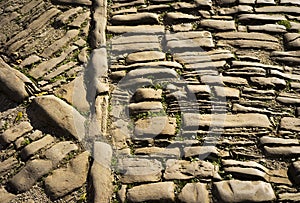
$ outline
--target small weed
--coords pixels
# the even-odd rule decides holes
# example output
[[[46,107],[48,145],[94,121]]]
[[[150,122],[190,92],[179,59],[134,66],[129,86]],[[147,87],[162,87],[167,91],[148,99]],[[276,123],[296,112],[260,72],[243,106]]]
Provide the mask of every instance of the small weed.
[[[84,193],[79,197],[78,202],[81,203],[82,203],[87,201],[87,195],[88,194]]]
[[[287,20],[280,20],[282,21],[278,21],[277,24],[282,25],[286,27],[286,29],[290,29],[291,27],[291,25],[289,21]]]
[[[14,121],[14,123],[16,123],[22,119],[23,115],[23,113],[22,112],[18,112],[16,117]]]
[[[31,142],[32,141],[28,138],[24,138],[26,139],[23,141],[24,146],[29,145]]]

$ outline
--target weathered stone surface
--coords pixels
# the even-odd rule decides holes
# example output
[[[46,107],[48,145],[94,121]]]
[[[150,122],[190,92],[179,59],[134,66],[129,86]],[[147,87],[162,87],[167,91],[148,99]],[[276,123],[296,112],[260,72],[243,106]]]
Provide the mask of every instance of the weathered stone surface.
[[[207,31],[192,31],[190,32],[181,32],[173,34],[167,34],[166,36],[167,44],[167,48],[168,48],[177,52],[176,48],[177,49],[189,48],[196,49],[198,48],[198,52],[200,50],[199,47],[214,47],[214,42],[213,44],[211,33]]]
[[[236,3],[236,0],[220,0],[217,2],[221,5],[225,5],[232,4]]]
[[[264,136],[260,138],[259,141],[261,145],[299,145],[299,141],[296,139],[287,139],[275,137],[265,136]]]
[[[260,164],[254,161],[245,161],[229,160],[224,160],[226,159],[222,160],[222,164],[226,167],[234,166],[236,167],[238,166],[246,168],[256,168],[266,173],[269,173],[269,170],[267,168]]]
[[[275,1],[273,0],[257,0],[257,2],[255,3],[260,4],[265,4],[276,5]]]
[[[282,89],[286,87],[286,83],[285,80],[279,78],[273,77],[266,78],[262,77],[251,77],[250,80],[252,83],[258,86],[268,88]]]
[[[20,72],[12,68],[7,64],[6,64],[2,58],[0,58],[0,91],[6,94],[11,99],[16,102],[21,102],[28,97],[34,93],[35,93],[39,90],[37,88],[32,81],[23,74]]]
[[[187,183],[183,188],[181,192],[178,196],[178,198],[181,202],[186,203],[208,203],[210,202],[208,192],[206,188],[206,184],[200,183]]]
[[[287,47],[290,49],[300,48],[300,34],[296,33],[288,33],[284,35],[285,40],[287,43]]]
[[[23,67],[28,66],[40,61],[41,59],[42,58],[36,55],[30,55],[30,56],[21,62],[20,66]]]
[[[280,3],[281,4],[289,4],[300,5],[300,2],[297,0],[281,0]]]
[[[141,102],[137,103],[131,103],[129,106],[130,113],[133,114],[141,113],[150,111],[151,112],[159,112],[163,110],[163,107],[161,102]]]
[[[112,24],[115,25],[135,25],[144,24],[142,25],[151,24],[158,24],[159,20],[158,19],[158,15],[153,13],[138,13],[136,14],[118,15],[113,16],[111,19]]]
[[[216,176],[217,176],[218,171],[218,167],[215,166],[209,162],[204,161],[202,160],[191,162],[183,160],[168,159],[166,164],[166,168],[165,170],[164,177],[166,180],[170,180],[177,179],[184,180],[191,179],[195,177],[206,178],[212,178]]]
[[[219,46],[226,46],[228,45],[240,48],[251,48],[258,49],[275,50],[280,50],[281,48],[280,44],[275,42],[266,41],[250,40],[241,40],[233,39],[231,40],[219,40],[217,44]]]
[[[5,160],[0,163],[0,176],[4,176],[6,174],[18,164],[18,160],[14,157],[11,157]]]
[[[107,30],[112,33],[117,34],[129,33],[134,34],[134,33],[137,34],[164,34],[164,26],[158,25],[139,25],[135,26],[107,26]]]
[[[291,117],[285,117],[281,119],[280,126],[281,129],[290,130],[299,132],[300,130],[300,126],[299,128],[300,123],[300,119]]]
[[[158,116],[160,117],[154,117],[143,119],[138,120],[135,124],[134,134],[139,137],[145,137],[149,136],[154,137],[154,136],[161,135],[174,136],[176,131],[176,118],[164,117]]]
[[[212,0],[195,0],[195,4],[199,7],[206,7],[211,8],[212,4]]]
[[[37,160],[32,160],[27,162],[25,167],[10,180],[9,183],[14,189],[20,192],[24,192],[31,188],[36,182],[36,181],[44,175],[50,172],[50,171],[53,167],[52,161],[48,160],[36,159]]]
[[[286,27],[282,25],[272,24],[264,24],[266,25],[248,26],[248,30],[254,32],[261,32],[259,31],[264,32],[285,33],[287,32]]]
[[[58,169],[53,171],[53,174],[49,176],[45,179],[45,186],[46,192],[52,199],[56,199],[63,196],[72,191],[80,187],[86,182],[89,166],[89,151],[88,153],[87,151],[82,153],[73,159],[67,167],[65,168]]]
[[[54,142],[54,137],[51,136],[51,135],[47,135],[41,139],[30,144],[25,147],[24,148],[21,152],[21,155],[22,159],[26,159],[31,156],[35,154],[36,152],[50,144]]]
[[[292,163],[289,168],[288,172],[292,182],[297,185],[300,185],[300,161],[296,161]]]
[[[202,159],[204,159],[208,157],[209,156],[218,156],[219,153],[216,147],[212,146],[194,146],[190,147],[185,147],[184,150],[184,156],[187,157],[199,156]]]
[[[300,146],[286,146],[272,147],[264,146],[264,150],[267,156],[274,157],[298,157],[300,154]]]
[[[251,168],[235,167],[228,167],[224,168],[224,171],[230,174],[235,178],[245,180],[258,180],[269,181],[269,175],[264,172],[260,170],[255,168]]]
[[[8,203],[12,201],[12,200],[17,196],[6,191],[6,189],[1,187],[0,190],[0,202],[3,203]]]
[[[95,0],[92,9],[93,7],[92,17],[94,24],[94,29],[92,30],[90,34],[91,38],[91,44],[92,48],[97,48],[100,46],[106,45],[106,37],[105,32],[107,24],[107,1]]]
[[[45,76],[44,75],[44,80],[51,81],[51,79],[52,79],[68,70],[75,66],[78,63],[76,62],[73,61],[69,62],[60,66],[56,69]]]
[[[182,23],[180,24],[172,25],[173,31],[176,32],[185,32],[193,30],[193,27],[192,23]]]
[[[279,197],[279,201],[294,202],[299,202],[300,200],[300,193],[282,193],[278,195]]]
[[[2,133],[0,137],[1,143],[1,144],[5,145],[9,144],[14,141],[18,138],[22,136],[24,134],[31,131],[33,128],[29,122],[22,122],[17,125],[13,126],[13,127],[8,129]]]
[[[287,20],[286,19],[283,15],[276,14],[274,15],[262,14],[242,14],[238,16],[239,21],[248,21],[257,20],[269,22],[275,22],[283,20]]]
[[[186,127],[200,126],[201,127],[208,127],[213,124],[215,126],[224,126],[224,128],[245,127],[254,127],[269,128],[271,124],[267,116],[266,115],[251,113],[247,114],[243,114],[227,115],[223,118],[219,117],[218,118],[214,118],[213,119],[211,115],[187,113],[183,115],[183,126]]]
[[[85,118],[74,108],[58,98],[52,95],[44,96],[34,98],[32,103],[29,109],[28,113],[33,121],[39,126],[53,130],[54,132],[61,133],[73,136],[77,139],[81,140],[85,135],[85,128],[84,126]]]
[[[92,1],[90,0],[54,0],[54,2],[61,3],[76,4],[80,5],[84,5],[91,6],[92,5]]]
[[[227,15],[231,14],[244,13],[251,13],[253,12],[253,8],[252,6],[244,5],[237,5],[239,6],[235,6],[228,8],[222,8],[219,10],[220,14]]]
[[[199,17],[188,14],[183,13],[179,12],[168,12],[165,17],[165,19],[166,23],[170,24],[174,23],[185,22],[189,22],[194,21],[199,19]]]
[[[128,190],[127,197],[129,201],[134,202],[152,201],[163,202],[174,202],[175,198],[174,189],[175,191],[175,184],[172,182],[163,182],[159,183],[154,183],[137,186],[134,187]]]
[[[260,7],[255,9],[257,13],[288,13],[295,14],[299,15],[300,13],[300,8],[296,6],[266,6],[264,7]]]
[[[120,159],[117,167],[119,172],[121,176],[120,178],[122,183],[147,182],[155,182],[160,180],[162,175],[162,164],[158,160],[152,159],[130,158],[126,158],[124,159]]]
[[[226,97],[226,99],[239,99],[240,95],[240,93],[239,89],[227,87],[215,86],[217,87],[214,87],[216,95],[219,97]]]
[[[276,199],[276,197],[273,190],[271,186],[271,184],[265,182],[259,181],[244,181],[234,180],[230,180],[228,181],[223,181],[214,183],[214,186],[217,197],[220,201],[225,202],[244,202],[248,201],[251,202],[255,202],[272,201]]]
[[[235,22],[233,21],[214,20],[209,19],[205,19],[200,21],[200,25],[203,27],[211,28],[213,29],[225,31],[231,31],[236,29],[235,26]]]
[[[162,99],[162,90],[160,89],[156,90],[151,88],[140,88],[138,89],[137,89],[133,97],[135,102],[148,101],[153,101],[158,100],[158,101]]]
[[[131,53],[126,57],[126,63],[131,63],[146,62],[150,61],[161,60],[165,59],[165,53],[157,51],[147,51],[143,52],[139,52]]]
[[[180,158],[181,153],[179,148],[169,148],[151,147],[145,147],[143,148],[138,148],[135,150],[135,154],[140,155],[146,155],[150,157],[167,158]]]

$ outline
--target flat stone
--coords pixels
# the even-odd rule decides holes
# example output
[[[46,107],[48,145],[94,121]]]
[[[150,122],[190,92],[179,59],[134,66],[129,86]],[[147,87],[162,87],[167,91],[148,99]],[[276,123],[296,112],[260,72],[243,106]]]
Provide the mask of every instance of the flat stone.
[[[151,147],[146,147],[142,148],[139,148],[135,149],[135,154],[138,155],[146,155],[150,157],[167,158],[180,158],[181,154],[180,149],[178,148],[169,148]]]
[[[161,102],[140,102],[138,103],[131,103],[129,106],[129,110],[131,114],[134,114],[148,112],[148,111],[153,112],[159,112],[163,110],[163,107]]]
[[[268,136],[264,136],[260,138],[259,141],[261,145],[299,145],[299,143],[298,139],[287,139],[275,137]]]
[[[240,13],[253,13],[253,8],[252,6],[244,5],[237,5],[239,6],[235,6],[228,8],[220,8],[219,12],[221,13],[219,14],[226,15],[230,15]]]
[[[209,203],[210,201],[208,192],[206,188],[206,184],[202,183],[187,183],[183,188],[178,196],[178,198],[181,202],[186,203]]]
[[[262,171],[258,169],[252,168],[234,167],[227,167],[223,169],[225,170],[224,171],[230,174],[235,178],[245,180],[258,180],[269,181],[269,175]]]
[[[115,25],[137,25],[144,24],[142,25],[153,24],[158,24],[159,21],[158,16],[157,14],[151,13],[138,13],[136,14],[118,15],[113,16],[111,19],[112,24]]]
[[[23,160],[28,158],[29,157],[33,155],[41,149],[49,145],[55,141],[54,137],[51,136],[51,135],[47,135],[41,139],[31,143],[28,145],[24,147],[20,153]]]
[[[175,184],[172,182],[161,182],[159,183],[154,183],[137,186],[134,187],[128,190],[127,195],[127,199],[132,202],[155,201],[160,202],[174,202],[175,200],[175,196],[174,192],[175,188]]]
[[[186,113],[187,114],[183,114],[183,126],[186,127],[193,127],[197,126],[204,127],[208,127],[213,124],[215,126],[222,126],[225,128],[245,127],[249,127],[251,128],[253,127],[270,128],[271,124],[267,116],[262,114],[258,114],[254,113],[244,114],[226,115],[226,118],[214,118],[213,119],[211,115],[202,114]]]
[[[199,7],[203,7],[201,8],[205,7],[210,8],[212,7],[212,0],[195,0],[195,4]]]
[[[252,5],[256,3],[256,0],[239,0],[239,3],[242,4],[248,4]]]
[[[161,12],[169,10],[171,7],[171,5],[149,5],[146,7],[142,7],[138,9],[138,11],[147,12],[156,12],[160,11]],[[134,13],[136,13],[135,11]]]
[[[221,97],[226,97],[226,99],[239,99],[240,95],[240,93],[239,89],[227,87],[223,87],[218,86],[214,87],[216,95],[217,96],[223,98]]]
[[[287,32],[286,27],[282,25],[272,24],[267,24],[263,25],[259,25],[247,26],[249,31],[254,32],[264,32],[281,33],[285,33]]]
[[[90,30],[89,26],[86,26],[86,32],[90,37],[90,41],[91,47],[95,49],[103,46],[106,45],[106,36],[105,32],[107,23],[107,1],[96,0],[93,2],[93,6],[91,10],[92,11],[91,15],[93,26],[94,27]]]
[[[285,40],[287,43],[287,47],[290,49],[300,48],[300,34],[296,33],[288,33],[284,35]]]
[[[286,20],[286,17],[285,19],[284,15],[275,14],[271,15],[265,14],[241,14],[238,16],[238,20],[243,22],[244,21],[251,21],[256,20],[270,22],[277,22],[282,20]]]
[[[300,183],[300,161],[296,161],[292,163],[289,168],[288,173],[291,179],[291,182],[292,180],[294,184],[299,185]]]
[[[217,2],[221,5],[225,5],[232,4],[236,3],[236,0],[220,0]]]
[[[112,33],[117,34],[131,33],[132,34],[164,34],[164,26],[160,25],[139,25],[135,26],[107,26],[107,30]]]
[[[279,201],[295,202],[299,202],[300,200],[300,193],[282,193],[278,195],[279,197]]]
[[[18,138],[25,134],[26,133],[30,132],[33,128],[30,124],[29,122],[22,122],[17,125],[13,126],[13,127],[6,130],[2,133],[0,137],[1,143],[1,144],[6,145],[7,145],[13,142]]]
[[[120,159],[117,166],[117,170],[119,171],[120,175],[120,179],[122,183],[147,182],[156,182],[160,180],[162,175],[162,163],[154,159],[131,158],[123,158],[125,159]]]
[[[190,93],[198,95],[199,94],[203,96],[203,95],[210,96],[211,92],[210,86],[208,85],[187,85],[187,89],[189,93],[190,91]]]
[[[68,70],[74,67],[77,63],[78,62],[71,61],[58,67],[54,70],[45,76],[44,77],[43,79],[49,81],[59,75],[62,74]]]
[[[54,0],[54,2],[59,3],[65,4],[65,3],[69,4],[82,5],[90,6],[92,5],[92,1],[90,0]]]
[[[257,2],[255,3],[260,4],[265,4],[276,5],[276,2],[273,0],[257,0]]]
[[[164,60],[165,58],[165,53],[157,51],[146,51],[144,52],[140,52],[130,53],[126,58],[126,63],[131,64],[131,63],[146,62],[158,60]]]
[[[15,168],[18,164],[19,163],[17,159],[15,157],[11,157],[7,159],[2,161],[0,164],[0,174],[2,177],[8,173],[9,173],[11,169]]]
[[[91,14],[90,11],[89,11],[79,14],[78,15],[72,22],[67,25],[70,26],[70,27],[80,29],[84,22],[87,22],[85,21],[89,20]]]
[[[14,198],[15,200],[16,195],[12,194],[8,192],[7,192],[5,188],[1,187],[0,190],[0,199],[1,203],[10,203]]]
[[[259,113],[272,114],[272,111],[267,110],[260,108],[251,107],[245,106],[235,103],[234,103],[232,107],[232,111],[242,113]]]
[[[214,20],[209,19],[205,19],[200,21],[200,26],[203,27],[211,28],[213,29],[225,31],[231,31],[236,29],[235,26],[235,22],[233,21]]]
[[[20,192],[24,192],[28,190],[35,184],[38,179],[50,172],[53,167],[52,161],[48,160],[36,159],[37,160],[32,160],[27,162],[24,168],[20,169],[22,170],[16,174],[13,178],[9,180],[9,185],[15,189],[15,190]]]
[[[235,67],[246,67],[244,66],[251,67],[261,67],[267,69],[271,69],[282,70],[283,72],[283,68],[282,66],[274,65],[268,65],[257,62],[241,61],[232,61],[232,66]]]
[[[176,118],[164,117],[158,116],[160,117],[153,117],[144,119],[140,119],[136,122],[135,123],[135,127],[134,132],[135,136],[140,137],[154,137],[158,135],[174,136],[176,132]]]
[[[280,3],[281,4],[289,4],[300,5],[300,2],[297,0],[281,0]]]
[[[79,30],[72,29],[74,30],[69,30],[63,37],[53,43],[49,46],[44,49],[42,54],[41,55],[42,57],[46,57],[47,58],[54,54],[56,52],[63,47],[69,42],[73,39],[79,34]]]
[[[285,80],[274,77],[264,78],[266,77],[251,77],[250,79],[251,83],[252,83],[260,87],[268,88],[283,89],[285,88],[287,84],[286,84]]]
[[[4,61],[1,57],[0,59],[0,91],[4,93],[12,100],[19,103],[21,102],[28,97],[39,91],[38,89],[32,81],[22,73],[17,70],[12,68],[6,63]]]
[[[57,22],[60,24],[67,24],[71,18],[75,16],[77,13],[82,12],[83,8],[81,7],[74,7],[76,8],[72,8],[59,15],[56,19],[56,23]]]
[[[86,181],[89,168],[89,151],[88,153],[87,151],[80,154],[72,160],[66,168],[61,168],[53,171],[52,175],[48,176],[45,180],[45,190],[48,195],[53,199],[56,199],[60,197],[64,196],[69,193],[82,186]]]
[[[286,146],[272,147],[264,146],[264,150],[267,156],[272,157],[298,157],[300,154],[300,146]]]
[[[200,50],[199,47],[214,47],[214,42],[213,44],[211,33],[207,31],[193,31],[189,32],[180,32],[173,34],[167,34],[166,36],[167,44],[167,48],[171,50],[177,51],[177,49],[187,49],[189,48],[196,49]]]
[[[199,19],[199,17],[188,14],[183,13],[179,12],[168,12],[165,17],[165,22],[168,24],[179,23],[195,21]]]
[[[223,181],[214,183],[214,189],[218,199],[223,202],[256,202],[271,201],[276,200],[276,197],[274,192],[270,183],[268,183],[261,181],[245,181],[233,180],[229,180],[227,181]]]
[[[256,12],[259,13],[290,13],[299,15],[300,13],[300,8],[296,6],[266,6],[264,7],[260,7],[255,9]]]
[[[228,45],[241,48],[251,48],[258,49],[275,50],[280,50],[281,48],[282,47],[278,43],[266,41],[250,40],[220,40],[219,42],[218,40],[217,46],[226,46]]]
[[[195,177],[202,178],[211,178],[215,177],[218,172],[218,168],[211,163],[206,161],[201,160],[192,162],[182,160],[169,159],[166,163],[166,167],[164,175],[164,178],[167,180],[179,179],[180,180],[186,180],[191,179]]]
[[[151,88],[140,88],[138,89],[137,89],[133,97],[135,102],[148,101],[158,101],[162,99],[162,90],[160,89],[156,90]]]
[[[280,125],[280,129],[287,130],[295,131],[299,132],[300,131],[299,122],[300,124],[300,119],[291,117],[285,117],[281,119]]]
[[[186,2],[174,2],[176,3],[172,3],[171,6],[173,9],[178,10],[183,10],[194,9],[196,8],[195,4],[190,3]]]
[[[40,61],[41,61],[41,57],[38,56],[34,54],[35,55],[31,55],[21,62],[20,66],[23,67],[31,65]]]
[[[85,136],[85,129],[84,122],[85,124],[85,119],[76,109],[60,99],[52,95],[43,96],[34,98],[32,103],[29,108],[28,112],[30,119],[34,121],[37,126],[43,127],[59,134],[65,134],[70,135],[80,140]]]
[[[184,23],[180,24],[172,25],[173,31],[176,32],[185,32],[193,30],[193,27],[192,23]]]
[[[229,160],[224,160],[226,159],[222,160],[222,165],[223,163],[224,167],[228,167],[232,166],[236,167],[238,166],[246,168],[255,168],[260,170],[266,173],[269,173],[269,170],[267,168],[260,164],[254,161],[245,161]]]
[[[219,154],[219,153],[216,147],[212,146],[194,146],[190,147],[185,147],[183,151],[184,151],[184,156],[186,157],[190,157],[197,156],[201,159],[204,159],[210,156],[218,156]]]
[[[157,63],[153,64],[151,63],[147,63],[146,65],[145,63],[144,66],[149,66],[146,68],[140,68],[130,71],[126,76],[127,79],[140,78],[149,78],[153,77],[153,79],[158,79],[175,78],[173,79],[177,78],[178,75],[176,71],[172,69],[168,68],[164,68],[163,65],[165,64],[162,63]],[[175,65],[173,64],[166,64],[164,65]],[[169,66],[165,66],[167,67]]]
[[[63,141],[56,144],[49,149],[46,150],[44,154],[45,158],[52,161],[52,165],[55,166],[69,154],[70,152],[78,150],[78,148],[76,144],[75,144],[71,141]]]

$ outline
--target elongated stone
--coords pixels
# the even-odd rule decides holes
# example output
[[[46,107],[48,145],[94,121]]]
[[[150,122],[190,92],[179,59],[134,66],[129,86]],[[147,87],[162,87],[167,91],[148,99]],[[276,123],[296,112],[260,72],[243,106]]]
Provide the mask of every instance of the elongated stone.
[[[158,24],[159,20],[158,19],[158,15],[153,13],[138,13],[136,14],[118,15],[113,16],[111,19],[112,24],[115,25],[139,25],[144,24],[142,25],[151,24]]]

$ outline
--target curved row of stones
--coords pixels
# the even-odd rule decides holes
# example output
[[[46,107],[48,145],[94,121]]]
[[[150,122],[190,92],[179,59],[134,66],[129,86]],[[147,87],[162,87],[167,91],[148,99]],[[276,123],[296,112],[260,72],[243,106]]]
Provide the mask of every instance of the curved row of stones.
[[[1,133],[1,202],[53,202],[154,202],[240,202],[299,201],[300,195],[298,190],[300,165],[297,160],[300,150],[298,138],[299,128],[299,86],[300,9],[298,1],[248,0],[223,0],[215,1],[203,0],[180,2],[169,0],[134,1],[120,0],[111,2],[82,0],[72,1],[64,0],[46,1],[1,2],[1,11],[5,19],[0,23],[4,29],[0,35],[1,45]],[[85,128],[88,112],[92,109],[92,121],[88,133]],[[93,48],[89,63],[87,57]],[[216,125],[212,133],[211,124]],[[92,147],[87,146],[92,139]]]

